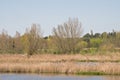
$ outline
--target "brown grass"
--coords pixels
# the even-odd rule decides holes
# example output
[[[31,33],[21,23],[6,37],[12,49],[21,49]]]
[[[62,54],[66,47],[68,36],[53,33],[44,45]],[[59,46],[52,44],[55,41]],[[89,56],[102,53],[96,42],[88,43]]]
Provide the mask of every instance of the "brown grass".
[[[120,63],[118,62],[105,62],[106,61],[112,61],[116,60],[118,61],[120,60],[120,56],[119,54],[113,55],[115,56],[107,55],[82,55],[78,54],[72,55],[74,54],[68,55],[58,55],[48,54],[34,55],[29,58],[28,58],[24,55],[15,55],[4,54],[0,55],[0,72],[7,72],[24,73],[58,73],[75,74],[111,74],[111,75],[115,74],[120,75]],[[85,64],[80,63],[77,61],[88,61],[91,60],[93,61],[96,60],[99,62],[97,64],[91,65],[90,66],[90,62],[84,62]],[[100,61],[105,61],[103,62]]]

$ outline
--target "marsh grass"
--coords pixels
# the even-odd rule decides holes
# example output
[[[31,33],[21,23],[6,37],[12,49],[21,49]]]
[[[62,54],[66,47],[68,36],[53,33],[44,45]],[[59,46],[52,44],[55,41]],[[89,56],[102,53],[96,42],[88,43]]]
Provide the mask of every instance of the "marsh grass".
[[[120,63],[118,62],[108,62],[110,61],[119,61],[120,58],[119,57],[120,55],[118,54],[111,57],[111,55],[82,55],[78,54],[72,55],[60,55],[48,54],[34,55],[29,58],[28,58],[24,55],[14,55],[4,54],[0,55],[0,72],[4,72],[17,73],[52,73],[75,74],[92,75],[120,75]],[[95,61],[95,59],[98,63],[99,64],[91,65],[87,64],[92,60]],[[85,61],[86,64],[79,64],[75,63],[78,61]],[[105,62],[106,60],[107,62]],[[104,62],[101,62],[102,61]],[[114,64],[115,63],[117,64]]]

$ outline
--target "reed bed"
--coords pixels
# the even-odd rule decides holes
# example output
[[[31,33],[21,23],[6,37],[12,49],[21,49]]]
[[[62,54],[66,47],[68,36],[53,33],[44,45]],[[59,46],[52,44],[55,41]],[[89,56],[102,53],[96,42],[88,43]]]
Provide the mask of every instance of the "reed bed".
[[[7,72],[22,73],[57,73],[72,74],[89,74],[104,75],[120,75],[120,65],[118,64],[113,65],[112,63],[101,63],[97,65],[92,66],[91,64],[91,66],[87,65],[79,65],[75,63],[68,62],[62,63],[53,63],[47,62],[49,63],[26,63],[28,64],[24,63],[4,63],[0,64],[0,72]]]
[[[52,54],[42,54],[34,55],[29,58],[26,57],[28,56],[21,54],[0,54],[0,62],[65,62],[69,61],[72,62],[70,61],[79,62],[87,62],[85,61],[90,62],[120,62],[120,53],[110,53],[112,54],[107,54],[103,55],[99,54],[93,54],[95,55],[87,54],[83,55],[79,54],[68,54],[70,55],[66,54],[62,54],[58,55]]]
[[[114,62],[102,62],[101,61],[110,60],[118,60],[120,59],[118,55],[111,58],[111,56],[105,55],[107,56],[100,55],[102,56],[96,55],[89,55],[84,56],[79,54],[73,55],[58,55],[48,54],[34,55],[29,58],[28,58],[24,55],[15,55],[3,54],[5,55],[0,55],[0,72],[6,72],[23,73],[56,73],[73,74],[88,74],[105,75],[120,75],[120,63],[118,62],[117,61],[114,65]],[[87,64],[78,64],[78,61],[83,60],[87,61],[86,60],[86,59],[93,60],[97,60],[101,62],[98,62],[96,63],[98,64],[90,65],[89,66],[90,62],[83,62]],[[85,57],[87,56],[87,58]]]

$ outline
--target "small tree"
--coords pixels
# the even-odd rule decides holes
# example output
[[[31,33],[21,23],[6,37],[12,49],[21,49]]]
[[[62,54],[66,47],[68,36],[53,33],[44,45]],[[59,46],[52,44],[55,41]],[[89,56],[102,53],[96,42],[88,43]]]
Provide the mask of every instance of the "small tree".
[[[8,34],[6,30],[3,30],[1,35],[0,33],[0,49],[2,53],[7,53],[11,48],[11,38]]]
[[[14,49],[16,53],[22,53],[23,52],[23,48],[22,44],[21,37],[20,33],[16,31],[16,33],[14,37],[12,42],[13,44],[12,43],[13,51]]]
[[[23,40],[24,46],[24,51],[27,53],[28,57],[34,53],[36,53],[41,47],[41,43],[40,45],[42,35],[40,27],[40,25],[34,24],[33,24],[29,30],[27,27],[26,32],[23,37],[24,41]]]

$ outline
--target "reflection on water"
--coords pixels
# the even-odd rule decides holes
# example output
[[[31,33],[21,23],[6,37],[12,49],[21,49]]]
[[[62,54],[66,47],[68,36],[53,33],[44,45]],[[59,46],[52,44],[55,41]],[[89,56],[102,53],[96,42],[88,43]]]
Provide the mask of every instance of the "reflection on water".
[[[28,74],[0,74],[0,80],[120,80],[120,76],[87,76],[79,75],[81,76],[67,75],[42,75]]]

